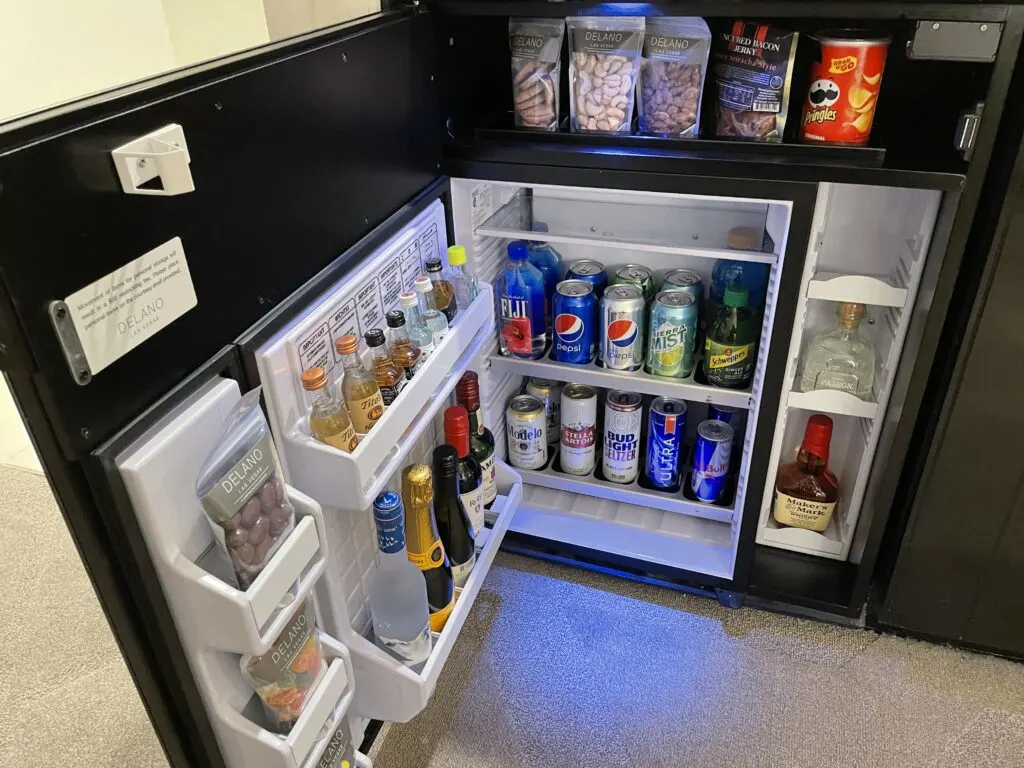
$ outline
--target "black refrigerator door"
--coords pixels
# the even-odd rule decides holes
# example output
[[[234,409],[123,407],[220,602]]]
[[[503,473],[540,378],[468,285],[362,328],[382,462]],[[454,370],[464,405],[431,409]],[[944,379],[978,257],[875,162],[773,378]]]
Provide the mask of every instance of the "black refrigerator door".
[[[174,767],[224,765],[143,541],[111,464],[116,452],[213,376],[245,381],[235,340],[323,272],[342,272],[360,259],[366,243],[399,211],[437,185],[442,125],[436,111],[432,19],[427,13],[407,9],[380,14],[219,65],[202,67],[8,127],[0,142],[0,360],[67,523],[169,759]],[[197,303],[138,346],[78,383],[57,336],[50,307],[178,237]],[[195,191],[172,197],[127,195],[122,190],[110,151],[172,123],[184,129]]]

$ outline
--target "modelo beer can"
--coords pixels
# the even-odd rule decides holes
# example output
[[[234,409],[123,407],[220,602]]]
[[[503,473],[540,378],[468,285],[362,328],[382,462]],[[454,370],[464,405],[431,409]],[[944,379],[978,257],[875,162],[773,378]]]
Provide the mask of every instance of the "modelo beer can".
[[[651,307],[646,368],[652,374],[666,377],[685,378],[691,375],[693,370],[697,328],[699,316],[694,296],[688,293],[673,291],[664,291],[658,293]]]
[[[594,471],[596,462],[597,412],[597,394],[595,389],[589,386],[580,384],[566,384],[562,390],[561,403],[560,465],[563,472],[574,475],[589,475]]]
[[[616,270],[612,283],[619,284],[634,285],[642,290],[645,301],[649,302],[654,295],[653,273],[650,269],[644,266],[636,264],[628,264]]]
[[[819,44],[819,57],[811,64],[809,90],[804,105],[800,140],[809,143],[863,145],[868,143],[890,39],[864,30],[845,29],[820,32],[814,35]]]
[[[620,285],[608,286],[601,300],[601,349],[600,360],[603,366],[613,370],[630,371],[640,369],[644,363],[644,318],[646,305],[641,290],[634,285]]]
[[[714,503],[721,500],[724,492],[731,459],[731,447],[734,433],[731,425],[726,422],[708,419],[698,425],[696,444],[694,448],[691,488],[696,498],[704,503]]]
[[[547,461],[546,418],[543,402],[532,395],[524,394],[512,398],[506,410],[506,431],[509,462],[515,467],[523,469],[542,469]]]
[[[592,285],[595,298],[599,300],[603,294],[608,284],[608,280],[604,266],[601,262],[594,260],[577,260],[569,265],[566,275],[566,280],[582,280]]]
[[[639,394],[617,390],[612,390],[607,393],[603,434],[603,449],[602,472],[606,480],[625,484],[635,481],[639,472],[640,437],[642,414],[642,401]]]
[[[596,354],[598,304],[593,285],[583,280],[572,279],[559,282],[556,287],[553,304],[554,319],[553,324],[554,331],[552,357],[559,362],[585,365],[594,361]]]
[[[537,378],[530,378],[525,388],[526,393],[535,397],[543,403],[546,419],[546,439],[549,444],[559,443],[561,402],[561,384],[552,380]]]
[[[648,481],[657,489],[669,491],[679,490],[681,478],[682,450],[687,420],[687,406],[684,401],[672,398],[658,397],[653,400],[650,407],[648,423],[648,436],[645,471]]]

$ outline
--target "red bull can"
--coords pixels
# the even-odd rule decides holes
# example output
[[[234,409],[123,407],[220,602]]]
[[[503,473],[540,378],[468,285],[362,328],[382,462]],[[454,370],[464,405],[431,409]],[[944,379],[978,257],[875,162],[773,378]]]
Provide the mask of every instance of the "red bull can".
[[[598,304],[592,284],[582,280],[570,279],[557,283],[553,302],[554,320],[554,329],[552,357],[555,361],[573,364],[585,365],[594,361],[596,354]]]
[[[651,402],[648,423],[648,437],[645,472],[647,479],[656,489],[675,492],[680,488],[681,480],[682,449],[687,420],[687,406],[684,401],[673,398],[657,397]]]
[[[612,390],[607,393],[603,434],[603,447],[602,470],[605,480],[625,484],[635,481],[639,473],[639,444],[642,416],[642,400],[639,394],[618,390]]]
[[[589,283],[593,286],[595,298],[599,300],[603,294],[608,284],[608,280],[604,265],[598,261],[589,259],[576,261],[569,265],[566,275],[566,280],[582,280]]]
[[[722,499],[730,466],[733,429],[727,422],[708,419],[702,422],[698,426],[696,443],[694,449],[691,489],[698,500],[707,503],[715,503]]]
[[[645,310],[646,306],[641,289],[632,285],[618,284],[607,288],[601,300],[601,348],[600,361],[603,366],[612,370],[631,371],[640,369],[644,364]]]

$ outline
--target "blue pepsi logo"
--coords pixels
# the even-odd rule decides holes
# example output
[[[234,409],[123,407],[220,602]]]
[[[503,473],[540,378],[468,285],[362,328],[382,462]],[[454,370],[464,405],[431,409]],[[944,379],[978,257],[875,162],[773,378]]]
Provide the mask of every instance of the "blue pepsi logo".
[[[585,331],[585,324],[582,318],[570,313],[557,314],[554,321],[554,329],[560,340],[570,344],[579,341],[582,337]]]
[[[607,338],[609,342],[618,347],[626,348],[632,346],[636,340],[638,333],[637,325],[634,321],[626,319],[613,320],[608,326],[607,331]]]

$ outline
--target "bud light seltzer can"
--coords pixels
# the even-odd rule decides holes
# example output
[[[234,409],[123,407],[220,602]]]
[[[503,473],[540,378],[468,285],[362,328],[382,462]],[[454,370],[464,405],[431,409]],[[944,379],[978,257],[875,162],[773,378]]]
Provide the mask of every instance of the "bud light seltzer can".
[[[523,469],[542,469],[547,461],[546,416],[542,401],[531,395],[525,394],[512,397],[506,411],[506,432],[509,461],[515,467]]]
[[[636,480],[639,468],[639,444],[642,415],[642,402],[639,394],[617,390],[612,390],[607,393],[603,434],[603,451],[602,472],[606,480],[626,484]]]
[[[594,361],[596,353],[598,302],[591,284],[582,280],[565,280],[557,283],[553,304],[554,319],[553,324],[554,335],[552,357],[559,362],[575,364],[588,364]]]
[[[727,423],[710,419],[700,423],[697,432],[697,438],[694,450],[691,486],[693,493],[699,501],[710,503],[718,502],[722,498],[730,465],[733,428]]]
[[[530,378],[525,388],[526,393],[534,396],[543,403],[546,417],[546,439],[549,444],[555,444],[559,442],[560,426],[561,394],[561,384],[552,380],[537,378]]]
[[[600,331],[601,335],[601,362],[606,368],[625,371],[639,370],[644,363],[644,326],[645,304],[641,290],[634,285],[613,285],[606,290],[602,298]]]
[[[654,375],[679,378],[691,376],[693,369],[697,327],[699,318],[696,302],[690,293],[664,291],[658,293],[651,307],[646,370]]]
[[[668,491],[677,491],[680,486],[683,441],[685,435],[687,419],[687,406],[684,401],[665,397],[656,397],[650,405],[648,428],[648,438],[646,460],[646,477],[655,488]]]
[[[566,275],[566,280],[582,280],[589,283],[593,286],[595,298],[599,300],[607,287],[608,281],[604,266],[601,262],[594,260],[578,260],[569,265]]]
[[[568,384],[563,387],[561,398],[561,417],[560,464],[563,472],[574,475],[590,475],[594,470],[596,462],[597,412],[597,394],[595,389],[589,386],[580,384]]]
[[[645,301],[649,302],[654,295],[653,273],[650,269],[644,266],[636,264],[628,264],[616,270],[612,284],[628,284],[636,286],[642,290]]]

